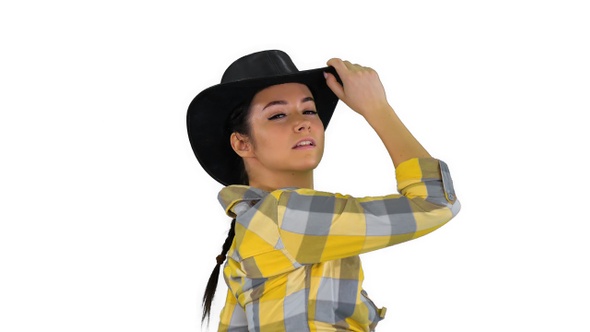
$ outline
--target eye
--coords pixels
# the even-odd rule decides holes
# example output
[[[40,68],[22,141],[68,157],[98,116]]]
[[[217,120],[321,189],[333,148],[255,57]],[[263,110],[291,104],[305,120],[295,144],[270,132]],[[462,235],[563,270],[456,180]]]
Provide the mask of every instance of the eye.
[[[303,112],[303,114],[310,115],[316,115],[318,112],[314,110],[307,110]]]
[[[273,120],[282,118],[286,115],[283,113],[280,113],[276,114],[268,118],[269,120]]]

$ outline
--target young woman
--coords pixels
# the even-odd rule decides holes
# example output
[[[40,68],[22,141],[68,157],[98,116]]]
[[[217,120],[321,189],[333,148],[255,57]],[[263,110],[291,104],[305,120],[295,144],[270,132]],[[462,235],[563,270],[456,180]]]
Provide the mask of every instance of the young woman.
[[[460,210],[446,163],[431,157],[400,120],[388,102],[377,73],[372,69],[335,58],[329,60],[327,68],[299,71],[285,52],[273,50],[250,54],[235,61],[226,71],[220,84],[205,90],[195,97],[189,108],[187,118],[190,142],[199,162],[210,175],[225,186],[219,193],[219,199],[227,215],[232,218],[230,230],[204,295],[203,320],[209,316],[221,264],[225,262],[223,273],[229,289],[220,318],[219,331],[372,331],[385,314],[385,309],[376,307],[362,288],[363,274],[359,255],[419,237],[435,230],[453,218]],[[324,132],[339,99],[363,117],[383,141],[395,167],[398,193],[385,196],[359,198],[314,190],[313,172],[322,158],[324,146]]]

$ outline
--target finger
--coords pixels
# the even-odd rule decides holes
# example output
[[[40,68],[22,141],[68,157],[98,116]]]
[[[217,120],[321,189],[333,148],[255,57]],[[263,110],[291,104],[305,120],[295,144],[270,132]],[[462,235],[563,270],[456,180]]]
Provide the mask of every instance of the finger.
[[[339,82],[343,82],[343,78],[349,70],[346,65],[344,61],[339,58],[331,58],[327,63],[327,64],[335,69],[337,75],[338,75],[339,79],[336,80]]]
[[[344,90],[342,85],[338,82],[336,78],[332,73],[324,72],[324,76],[326,79],[326,83],[328,86],[340,100],[344,97]]]
[[[344,62],[339,58],[333,58],[327,61],[327,65],[330,66],[334,67],[338,73],[339,73],[347,68]]]

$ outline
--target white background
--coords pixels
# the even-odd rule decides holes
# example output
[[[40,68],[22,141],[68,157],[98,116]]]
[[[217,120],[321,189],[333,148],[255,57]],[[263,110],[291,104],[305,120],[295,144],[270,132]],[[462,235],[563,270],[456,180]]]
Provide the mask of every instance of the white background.
[[[590,300],[587,233],[589,173],[587,159],[590,79],[589,14],[582,1],[150,1],[5,1],[0,7],[0,331],[200,331],[200,298],[230,223],[215,199],[221,186],[206,175],[196,161],[187,138],[185,120],[187,106],[198,92],[219,82],[224,69],[237,57],[267,48],[287,51],[301,70],[322,67],[330,57],[339,57],[377,69],[397,114],[429,151],[449,164],[463,209],[455,220],[424,238],[362,256],[366,274],[365,288],[376,303],[390,310],[378,331],[589,331]],[[326,134],[326,155],[316,174],[316,188],[361,196],[390,193],[395,187],[393,168],[378,138],[359,116],[340,103]],[[226,287],[221,280],[210,329],[214,331]]]

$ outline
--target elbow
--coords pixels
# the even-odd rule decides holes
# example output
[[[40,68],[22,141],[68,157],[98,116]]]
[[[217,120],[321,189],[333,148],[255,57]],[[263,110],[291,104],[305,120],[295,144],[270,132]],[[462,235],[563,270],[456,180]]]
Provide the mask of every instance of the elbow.
[[[461,204],[456,198],[451,202],[446,201],[444,204],[438,204],[426,201],[414,201],[414,215],[416,226],[414,238],[417,238],[427,234],[443,226],[455,217],[459,212],[461,208]]]

